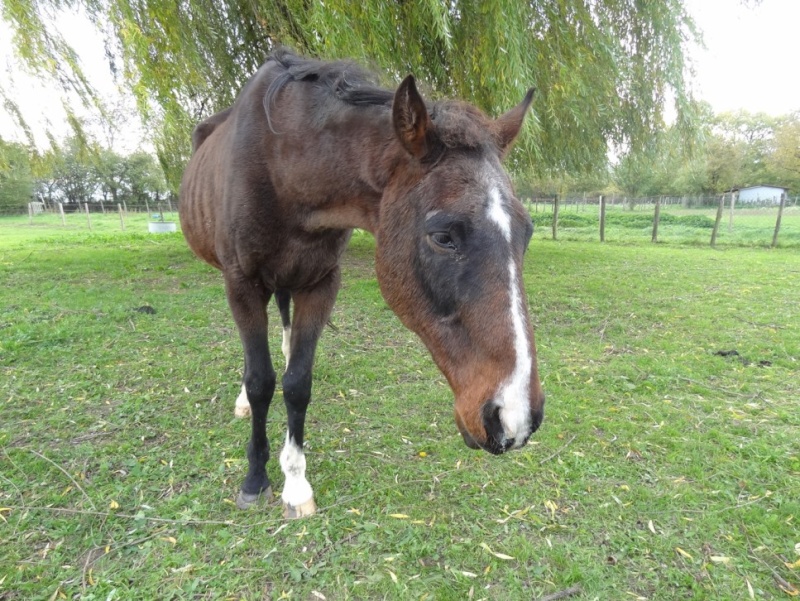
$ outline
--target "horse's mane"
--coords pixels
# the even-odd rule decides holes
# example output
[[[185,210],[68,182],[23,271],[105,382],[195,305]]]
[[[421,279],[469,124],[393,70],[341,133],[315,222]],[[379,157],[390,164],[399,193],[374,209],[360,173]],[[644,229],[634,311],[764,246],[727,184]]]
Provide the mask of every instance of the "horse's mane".
[[[337,61],[327,62],[301,57],[286,49],[278,49],[271,54],[268,60],[279,64],[284,70],[269,84],[264,97],[264,106],[268,119],[275,97],[286,84],[293,81],[312,82],[325,89],[334,97],[347,104],[358,106],[369,105],[391,107],[394,93],[375,84],[375,78],[370,72],[352,61]]]
[[[263,104],[269,125],[272,130],[271,110],[276,97],[283,87],[294,81],[311,82],[324,89],[331,97],[351,106],[374,106],[391,108],[395,92],[380,87],[375,83],[376,77],[366,69],[351,61],[322,61],[299,56],[287,49],[282,48],[274,51],[268,59],[280,65],[283,69],[269,84],[264,95]],[[489,142],[486,129],[487,119],[481,111],[467,103],[456,101],[440,101],[427,104],[442,142],[449,148],[458,147],[475,148]]]

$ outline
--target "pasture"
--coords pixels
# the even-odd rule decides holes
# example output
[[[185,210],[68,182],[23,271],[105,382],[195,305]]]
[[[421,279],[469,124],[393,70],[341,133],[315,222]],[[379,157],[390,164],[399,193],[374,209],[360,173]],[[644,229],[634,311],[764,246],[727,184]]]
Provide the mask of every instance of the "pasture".
[[[321,339],[306,430],[308,473],[321,512],[308,520],[283,521],[279,502],[241,512],[232,503],[246,470],[247,422],[233,419],[233,402],[240,387],[241,351],[218,273],[193,257],[179,234],[151,236],[133,231],[55,232],[14,223],[12,235],[0,229],[0,600],[110,599],[537,599],[579,586],[575,599],[786,599],[800,588],[800,260],[797,249],[726,248],[550,241],[538,230],[526,257],[526,285],[547,401],[544,424],[525,449],[498,457],[466,449],[453,422],[451,392],[423,347],[384,304],[373,275],[373,238],[356,232],[344,259],[343,285],[332,322]],[[277,459],[285,429],[285,410],[278,392],[267,423],[273,455],[268,467],[277,494],[283,484]],[[280,322],[270,307],[272,348],[280,349]]]

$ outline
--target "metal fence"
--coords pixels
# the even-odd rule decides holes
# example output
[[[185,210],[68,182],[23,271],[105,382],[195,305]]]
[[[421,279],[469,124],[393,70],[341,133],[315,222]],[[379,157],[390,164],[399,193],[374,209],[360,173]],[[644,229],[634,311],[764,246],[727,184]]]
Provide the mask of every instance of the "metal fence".
[[[784,197],[779,203],[740,203],[733,194],[712,197],[658,197],[636,198],[616,196],[582,196],[572,195],[522,198],[535,224],[537,235],[541,237],[566,240],[594,240],[604,242],[641,242],[722,245],[800,247],[800,197]]]

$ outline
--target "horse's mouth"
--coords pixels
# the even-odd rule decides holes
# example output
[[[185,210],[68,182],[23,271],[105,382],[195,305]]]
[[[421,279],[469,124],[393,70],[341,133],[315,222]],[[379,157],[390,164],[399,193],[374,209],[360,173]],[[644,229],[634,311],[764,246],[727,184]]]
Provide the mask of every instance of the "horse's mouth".
[[[465,444],[469,448],[474,450],[478,450],[482,448],[466,430],[459,428],[461,434]]]

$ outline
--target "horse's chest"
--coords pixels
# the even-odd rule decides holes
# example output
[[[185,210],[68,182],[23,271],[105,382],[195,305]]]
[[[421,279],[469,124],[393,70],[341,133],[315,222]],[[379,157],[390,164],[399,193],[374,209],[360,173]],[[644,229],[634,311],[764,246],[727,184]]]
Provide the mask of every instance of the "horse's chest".
[[[275,285],[280,288],[296,289],[312,286],[328,274],[337,266],[349,238],[349,232],[332,232],[308,237],[300,236],[287,240],[284,246],[279,253],[278,261],[274,262],[275,272]]]

